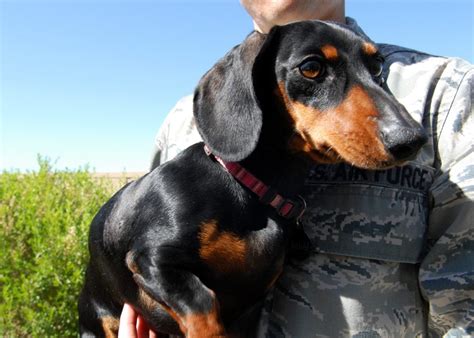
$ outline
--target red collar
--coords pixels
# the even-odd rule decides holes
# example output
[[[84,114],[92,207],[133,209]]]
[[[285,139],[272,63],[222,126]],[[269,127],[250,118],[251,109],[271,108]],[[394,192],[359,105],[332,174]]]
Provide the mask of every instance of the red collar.
[[[284,197],[271,187],[266,185],[240,165],[238,162],[227,162],[215,155],[211,153],[210,149],[205,144],[204,150],[208,156],[214,159],[219,163],[238,181],[257,195],[262,203],[273,207],[281,217],[288,219],[294,219],[299,220],[303,214],[306,208],[306,201],[300,196],[298,196],[301,201],[294,201]]]

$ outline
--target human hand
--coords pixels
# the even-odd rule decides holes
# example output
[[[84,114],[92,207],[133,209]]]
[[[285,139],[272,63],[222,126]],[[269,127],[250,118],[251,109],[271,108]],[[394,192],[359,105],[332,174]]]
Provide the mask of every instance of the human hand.
[[[344,0],[241,0],[241,3],[253,19],[254,23],[255,29],[263,33],[268,33],[271,28],[276,25],[283,25],[291,22],[316,19],[321,20],[329,20],[343,22],[345,21],[345,10]]]
[[[157,338],[157,334],[150,330],[148,326],[142,317],[137,314],[133,307],[126,303],[125,302],[120,318],[118,337],[121,338]]]

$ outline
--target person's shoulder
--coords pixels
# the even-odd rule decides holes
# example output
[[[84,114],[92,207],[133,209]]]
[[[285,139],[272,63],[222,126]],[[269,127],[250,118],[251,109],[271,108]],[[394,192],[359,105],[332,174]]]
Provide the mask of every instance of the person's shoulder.
[[[192,95],[187,95],[178,100],[174,107],[172,108],[171,112],[173,112],[176,114],[180,114],[184,112],[192,112],[193,106],[193,95],[191,94]]]
[[[471,73],[473,65],[467,61],[459,58],[435,55],[415,49],[392,44],[382,43],[377,43],[368,37],[363,30],[358,24],[356,20],[350,17],[346,17],[346,26],[356,34],[366,39],[375,43],[378,47],[379,52],[385,57],[385,79],[388,77],[395,81],[402,80],[409,78],[412,80],[420,74],[426,80],[430,79],[429,81],[434,80],[442,75],[448,77],[453,73]]]
[[[459,58],[433,55],[428,53],[400,46],[387,44],[377,44],[380,52],[385,58],[384,76],[387,86],[396,97],[405,105],[418,105],[421,98],[425,98],[425,102],[433,102],[439,100],[449,100],[453,99],[462,83],[471,82],[474,75],[474,66],[467,61]],[[424,107],[418,107],[421,113]]]
[[[404,56],[413,55],[428,58],[441,58],[445,59],[445,57],[438,56],[434,55],[421,51],[410,48],[405,47],[391,44],[383,43],[377,43],[378,48],[384,57],[390,57],[393,55],[399,56],[406,55]]]
[[[187,127],[191,122],[193,115],[193,95],[187,95],[178,100],[177,102],[169,112],[165,118],[161,127],[161,130],[163,130],[176,129],[180,130]],[[160,130],[159,134],[163,133]]]
[[[414,72],[441,72],[445,74],[450,72],[461,73],[466,73],[472,70],[474,67],[471,63],[466,60],[456,57],[451,57],[434,55],[421,51],[405,47],[390,44],[378,43],[378,48],[380,52],[384,57],[386,61],[386,66],[390,67],[394,64],[398,70],[402,70]]]

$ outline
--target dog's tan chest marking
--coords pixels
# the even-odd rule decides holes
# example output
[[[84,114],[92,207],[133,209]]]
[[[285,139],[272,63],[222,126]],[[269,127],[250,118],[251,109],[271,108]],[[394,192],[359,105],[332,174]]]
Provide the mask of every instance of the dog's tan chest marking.
[[[212,268],[222,273],[228,273],[245,270],[246,262],[247,244],[245,240],[232,233],[224,231],[219,231],[217,220],[211,220],[202,224],[199,235],[199,240],[200,244],[199,253],[200,257]]]

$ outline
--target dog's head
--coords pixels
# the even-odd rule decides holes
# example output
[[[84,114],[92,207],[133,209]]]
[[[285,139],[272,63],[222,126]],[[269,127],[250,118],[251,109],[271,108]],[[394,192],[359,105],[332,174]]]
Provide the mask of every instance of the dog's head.
[[[194,112],[199,130],[205,142],[213,153],[228,161],[239,161],[249,156],[260,142],[284,144],[287,151],[303,153],[319,163],[333,163],[344,161],[363,168],[378,169],[399,164],[413,157],[426,141],[427,137],[420,125],[413,120],[404,107],[380,87],[383,59],[375,46],[342,26],[316,21],[305,21],[274,28],[267,36],[254,32],[240,45],[233,49],[202,78],[195,93]]]

